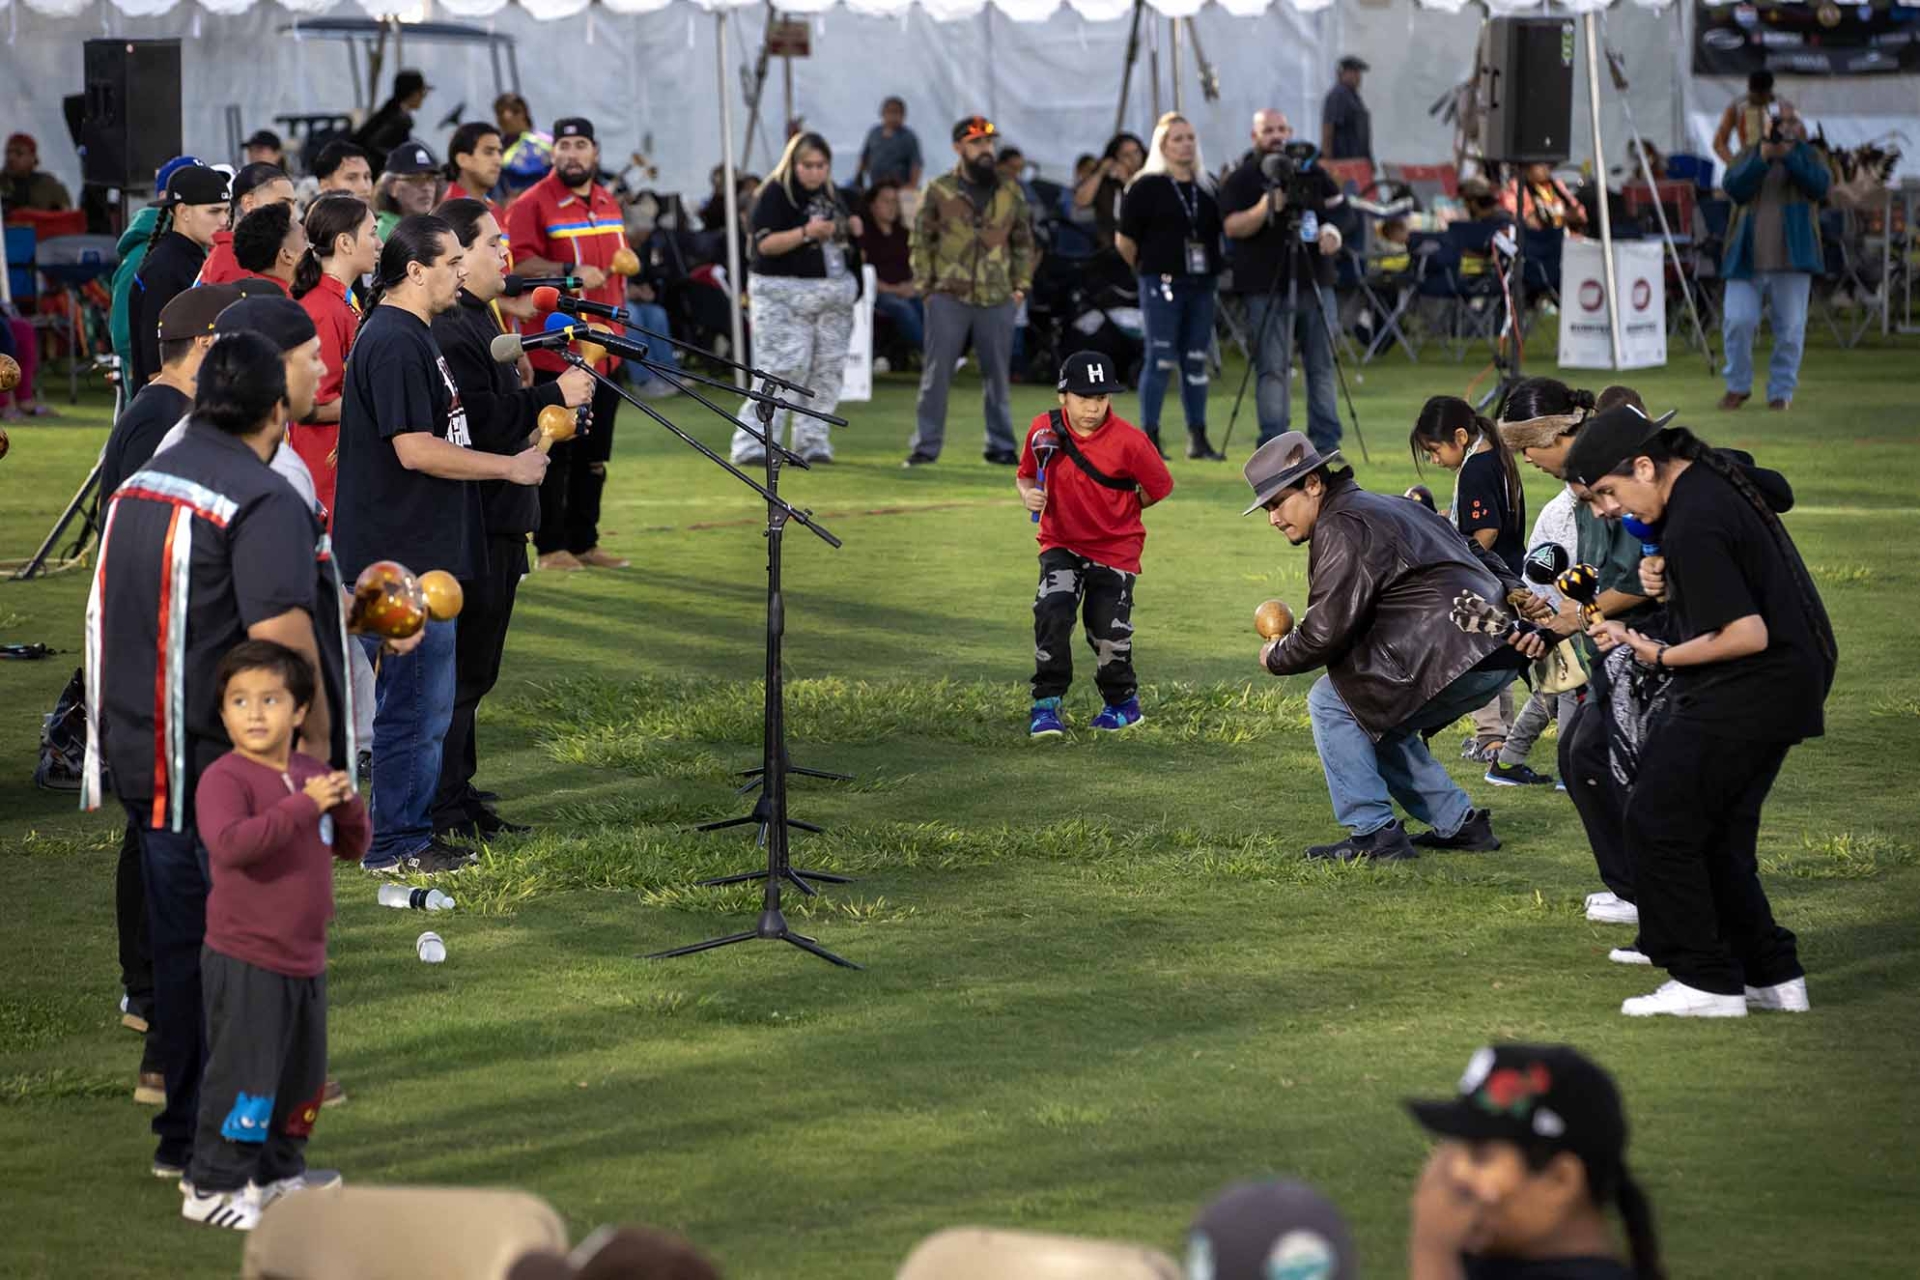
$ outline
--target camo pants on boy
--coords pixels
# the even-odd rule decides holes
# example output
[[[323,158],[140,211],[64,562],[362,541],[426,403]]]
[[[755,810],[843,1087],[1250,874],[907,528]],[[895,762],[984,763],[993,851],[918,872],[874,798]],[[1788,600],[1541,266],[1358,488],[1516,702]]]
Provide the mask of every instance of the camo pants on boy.
[[[305,1171],[304,1149],[321,1106],[326,1080],[326,980],[324,974],[310,978],[287,977],[203,947],[201,972],[208,1041],[207,1065],[200,1092],[199,1120],[187,1179],[198,1192],[237,1191],[251,1181],[261,1185],[298,1175]]]
[[[1073,631],[1077,620],[1084,620],[1084,635],[1096,658],[1095,682],[1106,704],[1119,705],[1135,694],[1137,683],[1132,661],[1133,628],[1131,620],[1135,574],[1099,564],[1064,548],[1052,548],[1039,555],[1040,577],[1034,604],[1036,669],[1031,686],[1034,700],[1064,695],[1071,684]]]

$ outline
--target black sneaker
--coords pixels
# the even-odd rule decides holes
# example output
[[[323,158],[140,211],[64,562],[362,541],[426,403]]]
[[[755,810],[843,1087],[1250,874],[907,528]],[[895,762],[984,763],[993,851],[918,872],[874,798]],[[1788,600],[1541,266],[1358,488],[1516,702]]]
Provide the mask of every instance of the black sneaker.
[[[478,855],[471,851],[462,849],[435,838],[419,851],[403,860],[411,872],[424,875],[449,874],[460,872],[478,861]]]
[[[904,469],[912,469],[932,464],[938,460],[935,456],[916,453],[912,453],[901,464]]]
[[[1155,451],[1162,460],[1168,460],[1169,456],[1162,446],[1158,428],[1154,427],[1150,428],[1142,427],[1143,431],[1147,436]]]
[[[474,811],[474,820],[480,833],[484,836],[527,834],[534,829],[531,825],[517,823],[503,818],[491,809],[482,807]]]
[[[1470,811],[1467,819],[1452,836],[1444,836],[1432,829],[1411,838],[1410,843],[1416,847],[1446,850],[1480,852],[1495,851],[1501,849],[1501,842],[1493,832],[1490,809],[1476,809]]]
[[[1210,460],[1221,461],[1225,460],[1225,455],[1214,448],[1209,441],[1205,427],[1195,429],[1189,428],[1189,442],[1185,456],[1190,460]]]
[[[984,461],[991,465],[1016,465],[1020,459],[1013,450],[988,450],[983,455]]]
[[[1336,844],[1308,847],[1306,857],[1310,860],[1329,860],[1347,862],[1366,859],[1383,862],[1413,860],[1420,856],[1408,839],[1404,827],[1397,819],[1385,827],[1365,835],[1351,835]]]
[[[1523,763],[1509,766],[1495,760],[1489,767],[1483,777],[1486,782],[1499,786],[1510,786],[1555,785],[1555,779],[1551,776],[1536,772]]]
[[[356,774],[358,783],[362,785],[371,784],[372,776],[373,759],[371,749],[362,749],[357,752],[356,765]]]

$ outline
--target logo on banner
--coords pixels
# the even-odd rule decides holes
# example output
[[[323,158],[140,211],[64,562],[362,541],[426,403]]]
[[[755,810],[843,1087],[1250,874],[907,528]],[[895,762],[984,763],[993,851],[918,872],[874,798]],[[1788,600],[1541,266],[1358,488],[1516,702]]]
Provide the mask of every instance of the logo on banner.
[[[1631,303],[1635,311],[1646,311],[1650,306],[1652,299],[1652,289],[1650,281],[1642,276],[1634,281],[1631,291]]]
[[[1591,279],[1580,282],[1578,297],[1581,308],[1588,312],[1598,312],[1606,303],[1604,287],[1600,281]]]

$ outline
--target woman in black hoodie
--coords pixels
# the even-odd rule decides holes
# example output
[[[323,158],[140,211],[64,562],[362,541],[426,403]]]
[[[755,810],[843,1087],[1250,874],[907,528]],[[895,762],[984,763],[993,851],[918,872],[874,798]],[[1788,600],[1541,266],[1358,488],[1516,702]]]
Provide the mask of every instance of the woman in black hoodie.
[[[1636,516],[1659,546],[1642,563],[1642,585],[1667,605],[1658,629],[1646,634],[1616,621],[1599,624],[1591,633],[1613,669],[1620,647],[1631,652],[1634,673],[1668,682],[1655,697],[1626,806],[1626,844],[1633,850],[1643,949],[1672,976],[1658,991],[1622,1005],[1628,1016],[1744,1016],[1750,1008],[1802,1012],[1809,1003],[1793,934],[1776,924],[1757,872],[1759,813],[1791,745],[1823,733],[1823,704],[1833,678],[1838,651],[1825,607],[1777,512],[1792,503],[1783,481],[1732,452],[1711,449],[1683,428],[1666,429],[1628,406],[1585,422],[1567,459],[1567,477],[1589,487],[1604,514]]]

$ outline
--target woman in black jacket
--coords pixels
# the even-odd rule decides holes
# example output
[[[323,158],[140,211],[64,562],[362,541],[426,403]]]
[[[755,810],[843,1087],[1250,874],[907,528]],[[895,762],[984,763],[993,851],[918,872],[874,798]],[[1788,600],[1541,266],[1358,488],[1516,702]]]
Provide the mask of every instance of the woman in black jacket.
[[[1633,852],[1643,951],[1672,978],[1650,995],[1627,1000],[1621,1011],[1630,1016],[1743,1016],[1751,1009],[1803,1011],[1809,1002],[1794,935],[1775,922],[1758,874],[1757,841],[1761,808],[1792,744],[1823,733],[1823,705],[1835,672],[1838,648],[1820,597],[1769,495],[1737,458],[1623,405],[1585,423],[1566,460],[1569,478],[1588,486],[1606,515],[1632,514],[1657,531],[1659,551],[1642,561],[1642,586],[1667,604],[1659,636],[1646,634],[1617,621],[1592,629],[1597,648],[1629,647],[1639,670],[1671,677],[1652,713],[1626,808],[1626,844]]]

